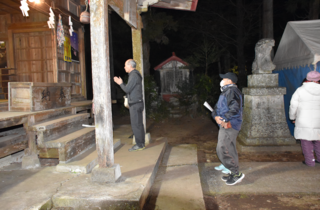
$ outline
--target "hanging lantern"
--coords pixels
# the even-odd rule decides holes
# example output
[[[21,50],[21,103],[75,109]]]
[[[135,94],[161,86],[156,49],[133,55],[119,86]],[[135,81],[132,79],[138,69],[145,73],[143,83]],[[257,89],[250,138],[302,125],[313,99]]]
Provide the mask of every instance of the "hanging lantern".
[[[88,7],[88,1],[86,0],[85,2],[86,6],[86,10],[80,14],[80,22],[84,24],[89,24],[90,22],[90,13],[87,11]]]

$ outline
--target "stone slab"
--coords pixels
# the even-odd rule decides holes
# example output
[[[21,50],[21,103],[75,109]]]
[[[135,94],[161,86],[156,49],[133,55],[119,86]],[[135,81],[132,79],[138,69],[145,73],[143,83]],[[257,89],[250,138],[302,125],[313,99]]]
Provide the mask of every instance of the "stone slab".
[[[299,162],[240,162],[240,171],[244,173],[245,177],[242,182],[232,186],[225,185],[225,182],[221,180],[222,175],[221,171],[214,170],[214,167],[220,165],[220,163],[207,163],[199,164],[202,186],[205,195],[230,194],[238,194],[244,193],[247,195],[251,193],[253,194],[286,193],[315,193],[320,194],[320,178],[319,174],[320,170],[320,164],[318,164],[314,167],[309,167]]]
[[[154,180],[159,164],[161,160],[167,144],[165,137],[163,139],[149,145],[145,150],[134,152],[127,152],[131,145],[125,145],[118,150],[115,154],[115,163],[120,164],[122,176],[120,178],[116,183],[99,184],[91,181],[91,174],[84,174],[66,182],[52,198],[55,207],[71,207],[75,209],[83,209],[84,205],[88,209],[93,209],[99,207],[102,209],[142,209]]]
[[[300,144],[282,145],[258,145],[252,146],[243,144],[240,139],[240,141],[238,141],[236,146],[238,152],[287,152],[285,151],[292,152],[301,152],[301,148]]]
[[[171,147],[168,148],[164,156],[163,161],[149,195],[150,199],[146,205],[146,209],[155,209],[176,210],[189,209],[206,210],[204,202],[199,173],[198,164],[193,160],[197,160],[197,146],[192,144],[190,145],[185,144]]]
[[[278,87],[278,74],[251,74],[253,75],[248,75],[248,87]]]
[[[67,172],[78,173],[82,173],[86,174],[91,172],[94,167],[98,164],[96,147],[95,145],[88,149],[88,150],[72,159],[70,162],[66,163],[61,162],[56,166],[56,170],[59,172]],[[114,139],[114,150],[118,149],[120,147],[121,143],[120,139]]]
[[[242,89],[242,93],[245,95],[259,96],[276,95],[285,95],[286,93],[286,88],[284,87],[268,87],[266,88],[244,88]]]
[[[132,144],[132,137],[131,137],[133,134],[132,129],[130,124],[126,124],[128,125],[114,125],[113,133],[113,137],[119,139],[120,139],[123,144]]]
[[[46,206],[51,210],[51,199],[52,195],[56,193],[63,184],[69,180],[75,178],[78,174],[66,173],[57,173],[54,167],[49,167],[30,170],[21,170],[21,166],[20,166],[13,171],[11,166],[8,170],[3,169],[0,173],[0,203],[1,209],[13,210],[32,209],[39,209],[42,207]]]
[[[251,137],[246,136],[244,132],[240,132],[237,138],[239,143],[240,142],[242,145],[251,146],[276,146],[295,145],[296,143],[296,139],[295,141],[294,137],[289,134],[286,136],[281,136],[281,130],[279,129],[280,131],[272,133],[268,137],[267,133],[265,136],[261,135],[260,137],[251,136]],[[279,132],[279,135],[276,134]]]
[[[169,145],[168,150],[168,155],[165,155],[163,160],[163,164],[164,164],[167,166],[171,166],[190,165],[196,165],[198,164],[197,157],[197,145],[195,144],[181,144],[176,146],[170,147]]]

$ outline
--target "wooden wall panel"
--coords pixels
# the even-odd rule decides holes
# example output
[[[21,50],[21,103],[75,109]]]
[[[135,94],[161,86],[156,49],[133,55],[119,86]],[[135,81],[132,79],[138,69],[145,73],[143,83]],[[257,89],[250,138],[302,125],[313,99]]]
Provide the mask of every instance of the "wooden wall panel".
[[[53,72],[52,65],[53,67],[52,44],[51,40],[52,32],[50,31],[45,31],[41,32],[32,32],[18,33],[14,33],[14,48],[15,62],[17,70],[18,77],[18,81],[23,82],[50,82],[55,79],[53,77]]]

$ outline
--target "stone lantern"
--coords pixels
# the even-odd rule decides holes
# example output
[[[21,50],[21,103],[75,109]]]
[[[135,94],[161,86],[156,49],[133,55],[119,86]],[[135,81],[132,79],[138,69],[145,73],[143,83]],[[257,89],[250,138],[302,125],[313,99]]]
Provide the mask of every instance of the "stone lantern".
[[[248,76],[248,87],[243,89],[244,99],[243,122],[238,138],[240,144],[248,146],[259,146],[263,145],[267,146],[278,145],[292,145],[296,143],[295,139],[291,135],[289,131],[285,116],[284,103],[283,95],[286,94],[286,87],[279,87],[278,82],[278,74],[272,74],[272,70],[274,70],[276,66],[271,61],[270,53],[274,44],[274,39],[260,39],[255,47],[255,59],[252,66],[253,74]]]

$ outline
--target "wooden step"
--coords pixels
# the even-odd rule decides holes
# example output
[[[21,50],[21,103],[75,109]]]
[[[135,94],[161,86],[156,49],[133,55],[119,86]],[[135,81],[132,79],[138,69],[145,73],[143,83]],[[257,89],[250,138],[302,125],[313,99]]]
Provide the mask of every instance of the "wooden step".
[[[82,129],[74,132],[57,139],[56,140],[48,141],[44,143],[44,147],[40,149],[39,157],[42,158],[58,158],[61,163],[67,162],[76,156],[87,150],[88,148],[92,147],[95,143],[95,128],[84,128]]]
[[[87,124],[90,113],[82,113],[80,114],[70,115],[52,120],[45,121],[29,127],[29,131],[31,132],[33,131],[37,137],[37,143],[39,147],[43,147],[43,145],[45,142],[60,138],[61,137],[65,135],[69,134],[77,130],[82,129],[82,124]]]
[[[4,157],[13,153],[23,150],[27,147],[27,142],[28,142],[27,138],[26,133],[21,133],[23,134],[13,134],[1,137],[0,140],[0,158]]]
[[[96,145],[94,145],[86,151],[81,154],[76,156],[72,160],[67,163],[61,163],[61,162],[56,166],[56,170],[59,172],[65,172],[82,173],[86,174],[91,172],[94,167],[98,164],[98,160],[97,156],[98,156],[96,148]],[[114,153],[120,147],[121,143],[120,139],[114,139],[113,141],[113,145]]]

